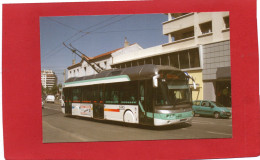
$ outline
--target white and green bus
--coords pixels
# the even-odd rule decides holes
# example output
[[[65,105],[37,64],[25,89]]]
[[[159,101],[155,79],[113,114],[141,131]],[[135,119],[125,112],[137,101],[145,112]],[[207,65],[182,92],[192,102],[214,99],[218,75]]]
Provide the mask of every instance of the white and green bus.
[[[189,83],[190,76],[176,68],[168,66],[161,66],[148,64],[145,65],[119,69],[114,69],[103,71],[95,75],[82,77],[74,77],[70,78],[66,81],[63,89],[64,97],[64,102],[63,110],[66,115],[87,117],[97,119],[119,121],[129,123],[135,123],[144,125],[159,126],[190,122],[193,116],[192,113],[192,105],[191,92]]]

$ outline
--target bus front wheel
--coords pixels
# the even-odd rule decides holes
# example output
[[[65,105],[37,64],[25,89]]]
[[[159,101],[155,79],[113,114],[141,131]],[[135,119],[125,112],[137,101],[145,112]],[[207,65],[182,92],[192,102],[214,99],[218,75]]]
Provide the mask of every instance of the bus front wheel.
[[[134,123],[134,117],[133,113],[129,110],[127,110],[124,115],[124,122],[129,123]]]

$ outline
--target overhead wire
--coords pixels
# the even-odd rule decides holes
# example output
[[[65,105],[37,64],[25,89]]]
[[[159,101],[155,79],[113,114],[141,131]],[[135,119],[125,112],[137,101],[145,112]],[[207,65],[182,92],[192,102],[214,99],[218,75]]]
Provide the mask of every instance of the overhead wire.
[[[105,20],[95,24],[82,30],[75,29],[75,28],[61,22],[50,18],[48,16],[47,19],[55,22],[59,24],[69,28],[77,31],[78,32],[74,34],[64,41],[62,42],[65,42],[69,40],[74,37],[80,33],[82,33],[86,30],[96,26],[97,25],[101,24],[118,16],[120,15],[115,15],[117,16],[114,16]],[[63,44],[61,47],[60,44],[57,46],[42,57],[42,59],[44,59],[50,55],[54,52],[55,55],[55,52],[54,51],[58,48],[59,51],[64,48]],[[56,52],[57,54],[57,51]]]
[[[114,23],[116,23],[120,21],[125,20],[125,19],[130,17],[134,15],[129,15],[125,17],[123,17],[115,21],[109,23],[103,26],[96,28],[96,29],[89,32],[84,33],[83,35],[76,39],[70,42],[71,43],[75,42],[82,38],[88,34],[89,34],[97,30],[101,29],[110,25]]]
[[[88,27],[82,30],[85,31],[89,29],[101,24],[106,22],[107,21],[119,16],[120,15],[116,15],[112,17],[100,22]],[[78,32],[76,33],[66,40],[63,42],[65,42],[72,38],[80,33],[81,33],[83,32]],[[87,32],[87,33],[88,33],[89,32]],[[85,32],[85,33],[86,33],[86,32]]]

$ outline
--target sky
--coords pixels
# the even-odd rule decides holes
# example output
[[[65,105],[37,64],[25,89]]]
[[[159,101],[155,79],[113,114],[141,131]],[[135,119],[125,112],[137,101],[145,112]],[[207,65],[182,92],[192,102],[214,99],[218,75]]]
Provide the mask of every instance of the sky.
[[[168,37],[162,34],[162,23],[168,20],[166,14],[133,14],[131,15],[104,15],[82,16],[45,17],[40,17],[40,28],[41,62],[41,66],[42,70],[49,69],[54,71],[58,78],[58,83],[63,83],[63,73],[66,68],[72,64],[72,59],[76,58],[76,62],[80,62],[81,59],[64,46],[63,42],[67,45],[71,44],[86,55],[92,57],[123,47],[125,38],[126,37],[130,44],[137,43],[143,48],[147,48],[163,44],[168,42]]]

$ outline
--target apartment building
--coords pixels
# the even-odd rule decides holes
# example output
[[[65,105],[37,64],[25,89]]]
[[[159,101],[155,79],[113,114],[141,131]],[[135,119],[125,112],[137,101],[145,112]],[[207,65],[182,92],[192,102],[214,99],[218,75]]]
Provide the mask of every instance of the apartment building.
[[[53,71],[51,70],[45,70],[41,71],[41,83],[44,88],[51,88],[55,85],[57,85],[57,77]]]
[[[120,55],[114,58],[111,66],[115,68],[122,68],[145,64],[168,65],[175,67],[187,72],[193,76],[197,84],[197,89],[192,88],[192,96],[193,100],[210,100],[219,102],[227,106],[231,106],[231,88],[230,53],[230,37],[229,12],[198,12],[196,13],[169,13],[167,21],[162,23],[162,31],[164,35],[168,37],[168,43],[137,51],[127,55],[128,56]]]

